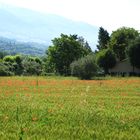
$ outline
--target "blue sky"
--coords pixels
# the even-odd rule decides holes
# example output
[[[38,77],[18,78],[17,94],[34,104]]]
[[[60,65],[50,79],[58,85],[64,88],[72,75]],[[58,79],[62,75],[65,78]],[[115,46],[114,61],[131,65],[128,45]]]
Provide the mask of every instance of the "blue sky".
[[[88,23],[99,27],[102,26],[111,32],[111,31],[123,26],[132,27],[138,30],[140,30],[140,21],[139,17],[140,9],[140,0],[0,0],[0,6],[2,6],[6,4],[11,5],[17,6],[18,7],[22,7],[38,11],[44,13],[50,13],[60,15],[76,21],[83,21]]]

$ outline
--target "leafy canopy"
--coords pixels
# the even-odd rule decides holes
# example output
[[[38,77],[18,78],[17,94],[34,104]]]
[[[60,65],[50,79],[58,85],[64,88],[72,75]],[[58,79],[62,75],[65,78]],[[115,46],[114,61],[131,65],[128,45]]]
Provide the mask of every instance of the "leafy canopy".
[[[121,28],[120,28],[115,31],[111,34],[110,44],[109,45],[110,47],[114,52],[115,53],[118,60],[122,60],[126,58],[126,50],[128,47],[131,41],[135,39],[135,38],[139,36],[139,35],[138,31],[132,28],[123,27]]]
[[[136,66],[134,67],[140,68],[140,37],[139,37],[136,39],[129,45],[128,52],[127,51],[130,61],[130,63],[133,65],[131,66]]]
[[[70,73],[70,64],[75,60],[89,54],[91,51],[90,47],[83,41],[85,40],[80,40],[77,35],[69,35],[61,34],[61,36],[52,40],[53,45],[49,47],[49,49],[47,51],[47,62],[48,66],[49,66],[53,69],[58,73],[62,75],[69,75]]]
[[[116,63],[116,60],[115,55],[111,49],[106,49],[99,51],[99,53],[97,55],[97,59],[96,57],[97,61],[97,63],[100,67],[104,69],[105,73],[108,73],[108,69],[113,67]]]

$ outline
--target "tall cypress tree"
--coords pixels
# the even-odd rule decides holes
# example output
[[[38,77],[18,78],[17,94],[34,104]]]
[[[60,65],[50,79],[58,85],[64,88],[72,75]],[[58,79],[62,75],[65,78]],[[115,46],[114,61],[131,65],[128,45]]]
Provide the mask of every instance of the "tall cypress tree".
[[[106,30],[102,27],[99,28],[98,41],[98,45],[97,46],[98,50],[106,49],[107,47],[107,45],[110,39],[109,33],[106,31],[108,30]]]

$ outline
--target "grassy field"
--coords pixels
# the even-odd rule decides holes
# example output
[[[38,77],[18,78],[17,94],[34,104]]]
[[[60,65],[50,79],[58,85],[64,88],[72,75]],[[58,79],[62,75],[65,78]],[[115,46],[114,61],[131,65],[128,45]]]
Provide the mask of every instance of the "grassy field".
[[[140,78],[115,78],[103,80],[99,80],[83,81],[72,78],[62,78],[58,77],[54,78],[40,77],[0,77],[0,140],[35,140],[96,140],[140,140]]]

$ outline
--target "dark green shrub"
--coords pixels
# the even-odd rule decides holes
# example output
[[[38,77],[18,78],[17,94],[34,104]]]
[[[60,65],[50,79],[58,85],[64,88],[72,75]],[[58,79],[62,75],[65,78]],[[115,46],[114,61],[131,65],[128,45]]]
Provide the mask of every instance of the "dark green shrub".
[[[89,55],[87,56],[82,58],[77,60],[78,61],[74,61],[73,64],[72,62],[70,66],[71,70],[71,74],[74,76],[76,76],[80,78],[81,79],[90,79],[97,74],[98,67],[95,61],[95,59],[94,55]]]
[[[32,57],[29,57],[25,58],[22,62],[23,70],[24,68],[23,75],[41,75],[42,71],[42,65],[39,63],[35,61],[35,59],[30,58]]]
[[[140,68],[140,37],[138,37],[138,38],[131,42],[131,43],[126,51],[128,55],[131,65],[134,67]]]
[[[9,76],[14,75],[9,69],[8,65],[5,65],[2,61],[0,64],[0,76]]]

